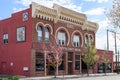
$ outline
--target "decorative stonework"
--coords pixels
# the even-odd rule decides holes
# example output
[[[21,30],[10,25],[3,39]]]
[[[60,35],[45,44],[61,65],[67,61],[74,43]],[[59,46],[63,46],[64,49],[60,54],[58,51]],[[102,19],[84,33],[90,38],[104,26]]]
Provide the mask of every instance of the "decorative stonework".
[[[53,5],[53,8],[48,8],[44,6],[40,5],[36,3],[32,2],[32,17],[35,18],[40,18],[45,20],[52,21],[55,23],[56,23],[60,20],[66,21],[72,23],[76,24],[81,27],[82,27],[83,30],[88,29],[86,30],[90,30],[96,32],[98,28],[98,24],[96,23],[92,23],[94,22],[87,21],[87,19],[86,15],[81,13],[77,12],[74,11],[61,6],[56,4]]]

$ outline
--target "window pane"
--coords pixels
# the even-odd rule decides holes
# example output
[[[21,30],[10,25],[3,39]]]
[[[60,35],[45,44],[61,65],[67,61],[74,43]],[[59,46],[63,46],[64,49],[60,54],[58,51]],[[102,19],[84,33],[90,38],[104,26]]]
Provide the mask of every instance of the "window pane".
[[[85,43],[87,44],[89,42],[88,35],[86,35],[85,38]]]
[[[36,71],[44,71],[44,54],[40,53],[36,53]]]
[[[74,35],[73,39],[74,47],[78,47],[80,44],[80,40],[78,35]]]
[[[19,27],[21,28],[17,28],[17,41],[25,41],[25,27]]]
[[[48,42],[49,42],[49,29],[47,28],[45,28],[45,41]]]
[[[64,62],[63,60],[60,66],[59,65],[59,70],[64,70]]]
[[[64,45],[65,45],[66,39],[65,33],[61,32],[58,32],[58,37],[57,35],[59,42],[59,44]]]
[[[38,26],[38,41],[41,42],[42,40],[42,27],[40,26]]]
[[[75,61],[75,70],[79,70],[80,68],[80,61]]]
[[[8,43],[8,34],[4,34],[3,37],[3,42],[4,44]]]

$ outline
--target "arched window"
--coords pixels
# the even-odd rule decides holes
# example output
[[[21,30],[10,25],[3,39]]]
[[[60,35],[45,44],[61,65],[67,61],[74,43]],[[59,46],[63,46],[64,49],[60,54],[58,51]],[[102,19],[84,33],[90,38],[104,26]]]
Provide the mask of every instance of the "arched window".
[[[73,39],[74,47],[78,47],[80,44],[80,40],[79,35],[74,35]]]
[[[66,43],[66,37],[64,32],[58,32],[58,37],[57,35],[60,46],[61,45],[65,45]]]
[[[85,37],[85,44],[89,43],[89,39],[87,34]]]
[[[38,34],[38,42],[42,42],[42,26],[40,24],[37,28]]]
[[[93,39],[91,35],[90,36],[89,38],[91,39],[89,39],[91,44],[93,43]]]
[[[48,43],[49,41],[49,28],[47,26],[45,29],[45,42]]]

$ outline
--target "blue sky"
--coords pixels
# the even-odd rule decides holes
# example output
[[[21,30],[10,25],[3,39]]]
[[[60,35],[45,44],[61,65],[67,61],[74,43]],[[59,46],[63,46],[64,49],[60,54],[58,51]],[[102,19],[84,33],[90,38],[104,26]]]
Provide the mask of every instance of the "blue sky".
[[[105,49],[106,47],[106,29],[108,25],[109,27],[108,22],[108,20],[106,18],[105,13],[104,15],[105,10],[109,10],[112,6],[112,0],[1,0],[0,3],[0,9],[1,7],[0,16],[0,20],[2,20],[2,19],[10,17],[12,13],[22,10],[29,7],[29,5],[32,1],[36,2],[40,4],[51,8],[53,4],[54,3],[55,3],[68,8],[81,13],[85,13],[87,15],[87,19],[91,21],[95,22],[99,24],[99,29],[96,34],[96,47],[100,49]],[[109,33],[110,37],[109,36],[110,42],[110,47],[111,45],[110,49],[113,50],[114,50],[114,41],[113,37],[111,33]]]

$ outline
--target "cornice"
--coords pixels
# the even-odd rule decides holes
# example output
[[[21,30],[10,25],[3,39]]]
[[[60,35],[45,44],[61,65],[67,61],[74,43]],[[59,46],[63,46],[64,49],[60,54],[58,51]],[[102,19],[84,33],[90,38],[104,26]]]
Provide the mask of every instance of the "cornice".
[[[39,18],[47,20],[52,21],[55,23],[56,23],[60,20],[69,22],[79,25],[81,27],[82,25],[82,29],[85,30],[86,29],[91,30],[95,32],[96,32],[98,28],[98,24],[88,21],[87,22],[87,18],[86,15],[72,10],[66,8],[56,4],[53,5],[53,8],[49,8],[38,4],[34,2],[32,2],[32,17],[35,18]]]

